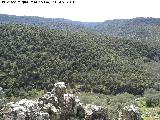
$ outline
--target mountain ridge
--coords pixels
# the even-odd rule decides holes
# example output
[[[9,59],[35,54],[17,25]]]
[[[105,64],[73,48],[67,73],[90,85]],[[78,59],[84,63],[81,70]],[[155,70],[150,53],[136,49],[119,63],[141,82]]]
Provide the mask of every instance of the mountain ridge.
[[[46,27],[52,29],[57,29],[65,31],[74,32],[81,32],[85,34],[90,34],[90,33],[94,34],[105,35],[109,36],[126,38],[130,39],[139,40],[159,41],[160,35],[160,18],[144,17],[139,17],[131,19],[121,19],[107,20],[103,22],[87,22],[73,21],[68,19],[60,18],[47,18],[35,16],[18,16],[12,15],[0,14],[0,23],[4,24],[5,23],[26,24],[40,26]]]

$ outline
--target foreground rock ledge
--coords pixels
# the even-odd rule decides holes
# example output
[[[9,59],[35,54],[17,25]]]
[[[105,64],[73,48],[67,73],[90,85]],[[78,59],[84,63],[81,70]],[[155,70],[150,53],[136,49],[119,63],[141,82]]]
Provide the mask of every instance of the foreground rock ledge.
[[[35,100],[31,100],[23,99],[19,101],[14,103],[15,102],[8,103],[4,109],[3,113],[3,119],[6,120],[109,120],[107,114],[107,109],[103,107],[99,106],[91,105],[87,105],[85,106],[81,103],[80,102],[79,98],[73,94],[69,93],[66,92],[66,86],[64,82],[59,82],[54,84],[54,87],[52,91],[45,94],[40,98],[34,101]]]

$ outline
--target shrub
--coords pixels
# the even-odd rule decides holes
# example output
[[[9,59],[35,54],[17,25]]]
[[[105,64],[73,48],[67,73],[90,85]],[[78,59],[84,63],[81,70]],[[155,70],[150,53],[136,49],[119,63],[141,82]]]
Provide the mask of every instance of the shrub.
[[[149,107],[154,107],[160,105],[160,93],[154,89],[152,88],[147,90],[146,90],[144,94],[144,95],[146,102],[146,106]]]
[[[146,106],[149,107],[154,107],[160,105],[160,94],[152,94],[154,95],[150,95],[146,96]]]

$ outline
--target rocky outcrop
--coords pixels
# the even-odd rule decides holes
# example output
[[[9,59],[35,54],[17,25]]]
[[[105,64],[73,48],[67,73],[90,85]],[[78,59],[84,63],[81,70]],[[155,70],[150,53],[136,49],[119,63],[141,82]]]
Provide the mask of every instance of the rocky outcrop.
[[[89,104],[85,106],[86,116],[85,114],[85,119],[88,120],[109,120],[106,113],[107,113],[107,109],[102,108],[104,107],[92,105]]]
[[[57,82],[59,83],[55,83],[53,90],[50,92],[48,92],[42,96],[42,97],[37,100],[30,100],[24,99],[18,102],[14,103],[13,102],[6,105],[5,111],[3,113],[3,118],[6,120],[108,120],[107,115],[107,110],[104,108],[100,106],[88,105],[84,106],[80,101],[78,97],[71,93],[67,93],[66,91],[66,87],[64,82]]]
[[[54,89],[50,92],[48,92],[38,99],[36,100],[31,100],[23,99],[17,102],[13,102],[6,104],[4,108],[3,107],[3,112],[0,111],[0,118],[3,117],[3,120],[109,120],[107,113],[107,108],[101,107],[103,106],[98,106],[89,104],[85,105],[81,103],[78,97],[70,92],[67,92],[67,89],[64,82],[59,82],[54,84]],[[122,110],[119,111],[119,116],[118,120],[141,120],[141,117],[139,109],[133,105],[132,105],[124,107]],[[0,90],[3,95],[3,92],[1,88]]]
[[[4,116],[5,120],[27,120],[25,119],[30,120],[49,120],[49,114],[46,112],[41,111],[39,105],[38,107],[38,102],[36,101],[24,99],[21,100],[21,101],[14,103],[13,102],[9,103],[8,103],[6,107],[8,107],[4,113],[3,118]]]
[[[4,92],[2,87],[0,87],[0,106],[4,98]]]
[[[140,111],[139,108],[134,106],[135,105],[131,105],[129,106],[125,106],[119,114],[120,114],[120,116],[119,120],[142,120],[141,117]]]
[[[4,94],[3,90],[0,86],[0,108],[2,103],[3,98],[3,94]]]
[[[0,120],[1,120],[2,116],[2,112],[5,102],[3,89],[4,88],[0,87]]]
[[[43,96],[44,97],[39,98],[39,106],[41,106],[42,110],[48,112],[50,114],[50,118],[54,120],[55,119],[65,120],[68,119],[68,120],[74,117],[78,118],[83,117],[84,117],[83,115],[79,115],[79,113],[83,113],[84,112],[82,108],[83,108],[81,103],[80,102],[79,98],[73,94],[69,93],[66,92],[66,87],[64,83],[63,82],[59,82],[54,85],[54,89],[50,92],[49,92]]]

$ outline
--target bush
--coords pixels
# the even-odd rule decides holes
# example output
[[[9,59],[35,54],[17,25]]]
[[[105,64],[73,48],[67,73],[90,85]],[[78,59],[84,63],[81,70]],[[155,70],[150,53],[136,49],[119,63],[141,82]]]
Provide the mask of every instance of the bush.
[[[147,90],[146,90],[144,94],[144,95],[146,102],[146,106],[149,107],[154,107],[160,105],[160,93],[154,89],[152,88]]]
[[[118,118],[118,112],[116,112],[125,106],[129,104],[136,104],[134,100],[137,98],[133,95],[128,93],[119,94],[115,96],[111,95],[98,94],[92,93],[82,93],[78,96],[80,97],[80,101],[85,104],[91,104],[98,105],[108,108],[108,112],[109,118],[114,118],[114,119]]]
[[[146,96],[146,106],[149,107],[154,107],[160,105],[160,94],[152,94],[154,95],[150,95]]]

